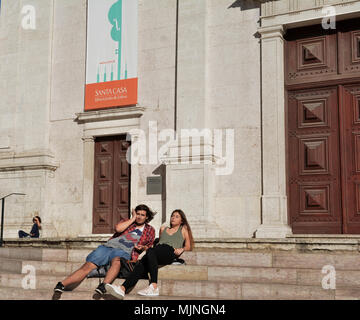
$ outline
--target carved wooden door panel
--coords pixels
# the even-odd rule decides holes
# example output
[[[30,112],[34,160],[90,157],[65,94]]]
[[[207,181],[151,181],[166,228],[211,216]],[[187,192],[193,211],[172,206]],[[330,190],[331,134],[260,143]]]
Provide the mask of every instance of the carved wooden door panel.
[[[360,67],[360,23],[359,19],[354,20],[346,21],[338,25],[338,58],[339,72],[342,76],[342,78],[359,77]]]
[[[352,86],[340,87],[340,114],[342,153],[342,178],[343,184],[342,191],[343,205],[344,233],[360,234],[360,85]]]
[[[129,144],[125,139],[125,135],[120,137],[109,137],[97,138],[95,142],[95,163],[94,186],[93,224],[93,233],[113,233],[115,224],[123,218],[128,218],[129,214],[130,166],[126,159],[126,151]]]
[[[323,89],[312,89],[293,91],[288,92],[288,178],[290,222],[292,226],[293,233],[341,233],[342,227],[340,167],[338,101],[337,86]]]
[[[129,146],[129,142],[124,139],[119,139],[114,141],[114,173],[113,210],[113,223],[114,225],[121,220],[129,218],[129,214],[130,184],[130,166],[126,158],[126,153]]]
[[[285,80],[287,85],[301,84],[336,79],[338,74],[337,51],[337,36],[336,31],[332,30],[325,31],[319,26],[308,28],[289,29],[286,36],[285,57]]]

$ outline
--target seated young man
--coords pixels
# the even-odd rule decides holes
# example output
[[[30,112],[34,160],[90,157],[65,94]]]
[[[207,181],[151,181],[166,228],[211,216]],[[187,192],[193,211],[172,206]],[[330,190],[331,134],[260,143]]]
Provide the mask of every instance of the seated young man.
[[[110,262],[111,266],[106,275],[103,282],[94,290],[101,294],[106,294],[105,284],[110,284],[115,280],[120,270],[120,257],[130,260],[136,261],[141,252],[150,248],[153,244],[155,236],[155,229],[148,224],[153,218],[154,214],[146,205],[138,205],[132,213],[131,219],[124,221],[120,221],[115,227],[116,232],[112,238],[108,240],[105,244],[100,246],[89,254],[86,259],[86,263],[65,279],[57,284],[53,291],[58,292],[64,292],[66,287],[75,283],[79,283],[84,280],[87,275],[94,269],[100,266],[106,265]]]

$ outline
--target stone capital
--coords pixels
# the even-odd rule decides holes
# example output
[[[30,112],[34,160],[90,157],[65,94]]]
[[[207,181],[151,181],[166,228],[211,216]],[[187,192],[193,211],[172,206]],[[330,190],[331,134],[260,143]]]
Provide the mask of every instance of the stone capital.
[[[86,143],[91,143],[95,141],[95,137],[91,136],[86,136],[82,137],[83,142]]]
[[[262,39],[279,38],[283,39],[283,36],[285,32],[285,27],[282,25],[275,25],[277,26],[263,27],[258,28],[258,32],[262,35],[261,36]]]

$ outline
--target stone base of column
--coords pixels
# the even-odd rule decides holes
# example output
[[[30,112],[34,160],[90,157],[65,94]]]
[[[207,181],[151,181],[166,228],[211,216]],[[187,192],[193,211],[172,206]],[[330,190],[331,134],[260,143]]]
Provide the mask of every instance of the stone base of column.
[[[263,222],[260,226],[255,233],[256,238],[284,238],[288,235],[292,235],[292,230],[288,224],[287,213],[287,197],[283,195],[279,194],[268,194],[262,196],[262,212]]]
[[[166,166],[166,205],[167,209],[166,220],[169,221],[171,212],[176,209],[183,210],[192,229],[195,238],[200,238],[209,237],[209,233],[214,234],[219,232],[215,230],[212,216],[213,207],[212,202],[213,197],[212,182],[212,171],[211,166],[203,164],[194,165],[192,164],[181,164],[175,165],[171,164]]]
[[[256,230],[255,234],[255,238],[287,238],[285,237],[292,234],[292,232],[290,226],[281,224],[275,225],[277,224],[271,225],[267,225],[263,224]]]
[[[216,223],[209,221],[193,221],[189,220],[189,222],[193,235],[194,239],[197,240],[213,238],[218,238],[220,239],[224,237],[225,231],[220,228]]]

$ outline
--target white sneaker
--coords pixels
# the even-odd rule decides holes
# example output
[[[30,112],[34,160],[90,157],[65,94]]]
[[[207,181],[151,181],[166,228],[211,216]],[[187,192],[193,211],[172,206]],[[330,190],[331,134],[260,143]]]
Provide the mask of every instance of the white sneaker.
[[[121,288],[120,286],[113,285],[109,284],[105,284],[106,293],[108,293],[113,296],[121,300],[124,299],[125,293]]]
[[[148,288],[141,290],[138,292],[136,292],[140,295],[145,296],[159,296],[159,290],[157,287],[155,290],[151,283],[151,285]]]

